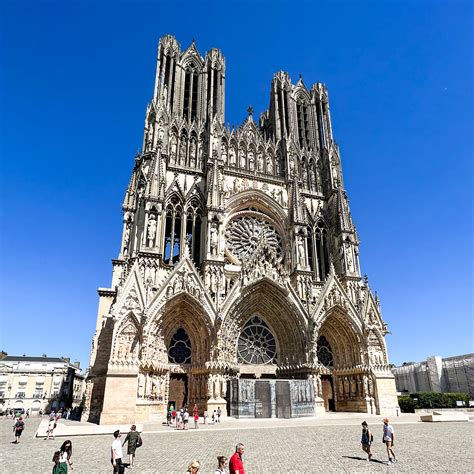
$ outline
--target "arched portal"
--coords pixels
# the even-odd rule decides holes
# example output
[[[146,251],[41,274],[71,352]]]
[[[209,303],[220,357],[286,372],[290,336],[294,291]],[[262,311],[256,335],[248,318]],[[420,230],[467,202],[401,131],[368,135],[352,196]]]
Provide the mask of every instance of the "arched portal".
[[[212,320],[202,306],[199,301],[187,294],[181,293],[171,299],[163,306],[159,310],[157,314],[147,326],[147,345],[145,349],[148,363],[141,369],[139,385],[139,393],[145,400],[149,397],[155,398],[167,408],[171,406],[178,408],[185,406],[193,406],[195,402],[202,410],[206,405],[208,394],[206,364],[210,359],[211,349],[215,338]],[[162,362],[158,365],[154,363],[157,359]],[[154,386],[157,393],[153,393]]]
[[[292,302],[283,289],[267,279],[263,279],[247,288],[225,318],[222,325],[220,339],[224,345],[222,349],[230,360],[239,365],[241,374],[249,374],[260,377],[270,374],[276,375],[279,367],[295,365],[306,362],[306,331],[307,323],[304,316]],[[225,341],[234,341],[227,345]]]
[[[314,393],[303,367],[307,361],[307,321],[286,291],[273,282],[265,278],[246,288],[224,319],[219,337],[222,355],[237,367],[237,379],[230,381],[228,393],[229,410],[232,416],[241,417],[277,417],[314,416]]]
[[[347,313],[343,310],[336,307],[325,318],[318,333],[317,346],[317,354],[319,363],[324,367],[321,376],[321,396],[324,401],[324,405],[327,411],[365,411],[366,377],[361,365],[363,350],[361,340],[356,329]]]

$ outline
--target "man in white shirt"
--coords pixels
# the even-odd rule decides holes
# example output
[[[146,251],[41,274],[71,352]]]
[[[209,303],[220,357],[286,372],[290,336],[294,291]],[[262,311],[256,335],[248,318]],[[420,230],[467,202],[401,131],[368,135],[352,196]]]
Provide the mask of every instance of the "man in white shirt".
[[[114,436],[114,440],[111,446],[111,460],[113,467],[113,473],[123,474],[125,469],[124,465],[122,463],[123,452],[122,451],[122,445],[120,441],[121,434],[120,430],[116,430],[113,434]]]

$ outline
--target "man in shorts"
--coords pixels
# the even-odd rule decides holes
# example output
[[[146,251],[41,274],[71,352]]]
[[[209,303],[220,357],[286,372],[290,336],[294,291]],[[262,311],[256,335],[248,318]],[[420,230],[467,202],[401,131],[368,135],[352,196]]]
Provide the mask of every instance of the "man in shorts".
[[[384,417],[383,421],[384,425],[383,430],[383,441],[386,446],[388,456],[388,460],[387,464],[391,464],[397,461],[395,454],[393,450],[394,440],[394,432],[393,427],[389,423],[389,419]]]

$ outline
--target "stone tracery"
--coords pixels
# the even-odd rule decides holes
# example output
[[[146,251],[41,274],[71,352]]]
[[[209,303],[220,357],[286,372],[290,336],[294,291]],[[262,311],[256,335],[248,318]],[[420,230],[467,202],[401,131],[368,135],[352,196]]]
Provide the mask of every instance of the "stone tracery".
[[[114,264],[111,288],[99,290],[101,301],[92,355],[87,413],[105,423],[115,422],[117,414],[126,411],[132,422],[165,413],[169,403],[197,403],[200,410],[229,406],[233,414],[255,417],[260,387],[270,388],[272,409],[264,416],[279,416],[275,402],[287,388],[291,416],[311,416],[324,406],[328,410],[380,411],[393,408],[397,400],[391,387],[384,336],[387,332],[377,297],[374,301],[367,281],[360,277],[358,240],[344,188],[339,150],[332,137],[327,88],[319,82],[307,89],[302,80],[293,85],[288,74],[281,71],[273,76],[270,108],[255,122],[251,106],[244,124],[232,129],[224,124],[225,59],[217,48],[202,57],[193,43],[183,52],[175,38],[168,35],[160,40],[156,81],[152,101],[147,109],[142,152],[136,155],[132,176],[125,195],[121,252]]]

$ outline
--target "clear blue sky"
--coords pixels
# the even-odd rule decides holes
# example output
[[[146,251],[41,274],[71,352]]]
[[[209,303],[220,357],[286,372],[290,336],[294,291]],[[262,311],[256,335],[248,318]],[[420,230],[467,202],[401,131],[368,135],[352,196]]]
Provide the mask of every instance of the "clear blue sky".
[[[329,87],[335,138],[341,148],[345,181],[361,243],[361,265],[381,299],[383,315],[393,334],[386,336],[392,363],[421,360],[432,354],[447,356],[473,352],[473,106],[473,11],[470,1],[243,2],[85,2],[1,1],[0,85],[1,89],[1,348],[12,354],[69,356],[87,364],[95,324],[98,298],[96,288],[110,285],[112,259],[117,257],[121,232],[121,204],[136,152],[141,145],[145,106],[152,96],[157,40],[166,33],[174,34],[184,48],[195,38],[201,54],[213,46],[221,49],[227,60],[226,121],[237,125],[245,118],[248,105],[254,105],[256,116],[267,107],[272,73],[284,68],[296,82],[300,72],[307,85],[320,80]]]

